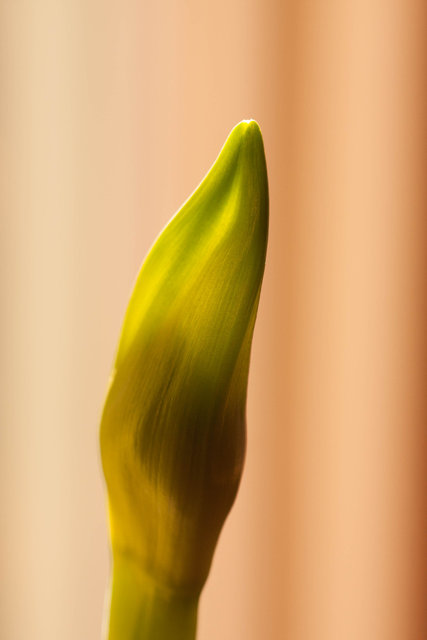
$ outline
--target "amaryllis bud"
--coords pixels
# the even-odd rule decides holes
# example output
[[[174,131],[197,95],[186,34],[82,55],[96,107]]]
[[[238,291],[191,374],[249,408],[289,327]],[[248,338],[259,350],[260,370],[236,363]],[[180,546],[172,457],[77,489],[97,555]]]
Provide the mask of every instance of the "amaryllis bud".
[[[235,498],[241,476],[245,452],[245,408],[250,350],[265,262],[268,224],[268,186],[262,136],[258,125],[254,120],[241,122],[233,129],[215,163],[203,181],[161,233],[142,266],[127,309],[110,386],[101,422],[101,455],[108,492],[111,542],[113,555],[113,610],[115,567],[125,563],[156,591],[196,601],[206,579],[219,533]],[[140,613],[140,625],[150,627]],[[177,630],[171,638],[181,637]]]

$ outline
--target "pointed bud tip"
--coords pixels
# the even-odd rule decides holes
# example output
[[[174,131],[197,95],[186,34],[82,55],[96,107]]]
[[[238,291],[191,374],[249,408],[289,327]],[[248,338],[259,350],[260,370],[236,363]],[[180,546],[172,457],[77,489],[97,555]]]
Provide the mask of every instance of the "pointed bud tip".
[[[262,136],[261,132],[260,127],[257,121],[253,119],[246,119],[238,123],[231,131],[230,136],[237,134],[242,138],[243,138],[249,135],[253,137],[257,137],[262,140]]]
[[[224,145],[223,150],[227,149],[227,151],[236,150],[243,150],[247,161],[251,163],[251,181],[255,171],[260,176],[259,171],[265,174],[264,181],[266,185],[266,173],[264,144],[260,126],[254,119],[247,119],[240,122],[232,129]]]

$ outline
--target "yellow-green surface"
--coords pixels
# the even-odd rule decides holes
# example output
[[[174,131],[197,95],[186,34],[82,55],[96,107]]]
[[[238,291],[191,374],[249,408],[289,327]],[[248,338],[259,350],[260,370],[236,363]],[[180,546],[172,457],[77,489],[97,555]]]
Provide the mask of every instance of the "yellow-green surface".
[[[266,167],[261,132],[255,121],[243,121],[233,129],[212,169],[157,239],[142,267],[128,305],[101,424],[101,455],[107,485],[113,565],[109,640],[191,640],[195,635],[198,596],[206,580],[220,530],[235,498],[242,471],[245,449],[245,408],[250,349],[265,261],[268,221],[268,193]]]

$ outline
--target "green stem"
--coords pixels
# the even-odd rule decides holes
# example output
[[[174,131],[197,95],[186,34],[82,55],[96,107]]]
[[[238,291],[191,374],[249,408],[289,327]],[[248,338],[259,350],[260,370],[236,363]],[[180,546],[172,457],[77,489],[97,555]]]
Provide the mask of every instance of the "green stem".
[[[137,565],[131,559],[124,557],[115,557],[113,564],[109,628],[107,636],[108,640],[195,640],[196,632],[198,597],[175,594],[157,585],[140,571]]]

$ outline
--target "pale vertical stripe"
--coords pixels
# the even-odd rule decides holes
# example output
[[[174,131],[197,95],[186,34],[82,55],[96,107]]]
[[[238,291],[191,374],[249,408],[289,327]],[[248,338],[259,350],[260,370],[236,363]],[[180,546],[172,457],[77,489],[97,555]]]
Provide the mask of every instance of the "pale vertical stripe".
[[[72,64],[67,13],[58,3],[28,3],[3,8],[5,18],[2,28],[6,41],[3,103],[7,145],[3,150],[5,173],[4,242],[6,250],[2,272],[7,274],[2,331],[5,343],[2,370],[5,416],[2,426],[2,458],[6,461],[5,500],[3,504],[2,557],[7,569],[2,571],[2,636],[16,639],[29,637],[46,638],[60,637],[70,617],[68,572],[70,560],[68,501],[73,462],[69,446],[72,432],[70,382],[72,315],[70,241],[74,170],[72,106]]]

